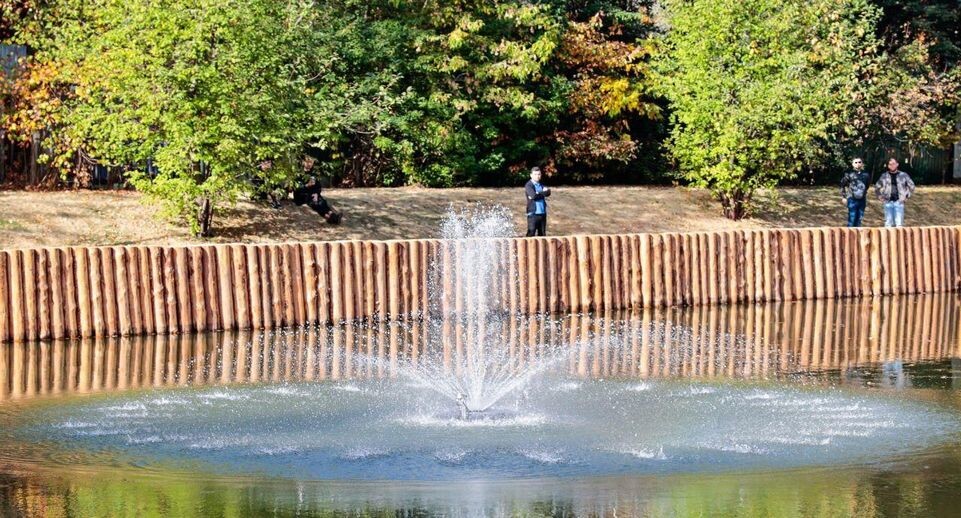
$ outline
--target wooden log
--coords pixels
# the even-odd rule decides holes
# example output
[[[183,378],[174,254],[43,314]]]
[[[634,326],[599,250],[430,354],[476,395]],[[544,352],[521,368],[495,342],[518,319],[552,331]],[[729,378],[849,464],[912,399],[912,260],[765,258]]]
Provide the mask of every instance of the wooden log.
[[[644,302],[643,295],[643,286],[641,266],[642,262],[640,254],[640,242],[641,236],[637,235],[629,235],[628,239],[630,270],[630,307],[634,309],[638,309],[642,307]]]
[[[400,318],[407,318],[410,316],[411,308],[410,277],[409,258],[409,249],[412,242],[406,241],[399,241],[397,245],[399,272],[398,272],[399,314]]]
[[[734,304],[741,302],[744,289],[744,266],[741,258],[743,251],[742,231],[725,231],[728,247],[728,251],[727,255],[728,259],[728,299],[729,303]]]
[[[858,254],[860,258],[859,265],[860,294],[863,296],[870,296],[873,294],[872,289],[872,264],[871,257],[873,245],[871,237],[871,229],[860,229],[857,231],[858,243]]]
[[[530,274],[528,266],[528,245],[529,239],[523,238],[516,241],[516,270],[518,289],[518,308],[521,313],[529,313],[529,309],[530,289],[528,285],[530,281]]]
[[[591,255],[590,242],[587,236],[578,235],[576,239],[577,273],[579,279],[578,286],[578,290],[580,294],[579,312],[589,312],[592,308],[592,297],[593,293],[591,269]]]
[[[836,229],[820,229],[821,239],[824,245],[823,251],[825,270],[825,285],[824,298],[833,299],[837,296],[837,281],[838,283],[836,256],[836,238],[837,234]]]
[[[306,302],[304,280],[304,268],[302,262],[302,244],[295,243],[288,246],[290,252],[291,266],[291,277],[294,315],[294,326],[302,326],[307,322],[306,307]]]
[[[201,302],[192,300],[189,257],[189,250],[181,245],[170,250],[173,254],[173,269],[176,286],[174,305],[177,311],[178,328],[182,334],[195,331],[193,315],[193,305]]]
[[[236,244],[230,246],[230,256],[231,284],[234,295],[234,312],[236,329],[249,329],[251,326],[251,311],[249,298],[248,269],[246,253],[246,248],[242,245]]]
[[[623,308],[622,295],[622,262],[623,264],[620,239],[621,236],[610,236],[610,263],[609,261],[611,275],[610,284],[612,289],[611,304],[612,309],[619,309]]]
[[[702,283],[702,273],[706,266],[702,261],[703,253],[701,246],[701,241],[700,234],[688,234],[689,243],[688,254],[690,263],[690,286],[691,298],[689,303],[696,306],[701,305],[706,303],[706,298],[703,293],[704,287]]]
[[[278,245],[264,245],[265,259],[268,266],[265,270],[268,275],[264,284],[263,293],[265,301],[269,302],[269,311],[265,310],[265,322],[269,319],[271,328],[278,328],[284,326],[283,274],[281,269],[282,261],[282,252]]]
[[[922,293],[932,293],[933,284],[932,260],[930,235],[926,227],[917,229],[920,236],[921,248],[921,259],[922,289]]]
[[[612,263],[612,245],[610,236],[600,236],[591,244],[598,244],[600,263],[596,271],[600,275],[596,278],[600,287],[600,292],[595,292],[595,300],[599,300],[604,311],[612,311],[614,302],[613,295],[614,288],[612,281],[613,272]],[[598,257],[596,251],[594,257]]]
[[[330,288],[332,315],[332,322],[336,325],[343,323],[345,319],[344,299],[343,294],[343,270],[342,243],[333,241],[330,245]]]
[[[61,262],[62,286],[64,301],[64,320],[65,336],[71,338],[77,338],[80,334],[79,313],[77,293],[76,268],[74,248],[59,248]]]
[[[800,262],[794,262],[795,279],[799,276],[803,276],[803,284],[798,298],[807,300],[816,298],[816,280],[818,276],[817,267],[822,261],[813,257],[813,248],[812,231],[805,229],[805,230],[795,231],[800,253]]]
[[[583,311],[581,303],[582,299],[580,283],[581,279],[580,272],[580,264],[578,256],[578,249],[577,238],[573,237],[565,237],[565,252],[567,260],[567,265],[566,269],[568,284],[568,311],[575,314]]]
[[[293,272],[294,266],[292,257],[294,252],[289,245],[284,244],[280,244],[275,246],[279,253],[279,257],[281,269],[281,296],[283,311],[283,326],[292,326],[296,325],[296,312],[294,296],[294,285]]]
[[[757,302],[758,298],[758,293],[763,286],[762,277],[758,272],[758,268],[760,264],[759,251],[757,246],[758,240],[758,232],[754,231],[744,231],[744,251],[743,256],[745,288],[744,300],[751,303]]]
[[[111,250],[116,282],[116,299],[117,305],[118,327],[117,332],[121,335],[125,336],[130,335],[133,331],[132,315],[131,309],[132,305],[131,300],[137,298],[131,296],[132,290],[130,289],[128,268],[129,262],[127,251],[124,247],[115,247]]]
[[[814,274],[814,289],[813,298],[822,299],[826,297],[827,286],[826,271],[828,263],[825,256],[825,244],[822,238],[822,233],[816,228],[806,232],[810,237],[812,247],[810,252],[813,258]]]
[[[721,299],[721,295],[719,275],[718,254],[719,239],[717,233],[705,233],[707,247],[706,248],[706,277],[703,284],[707,284],[707,302],[711,305],[715,305],[719,303]]]
[[[100,248],[102,274],[103,296],[105,327],[105,336],[115,336],[119,334],[119,314],[117,298],[117,289],[116,274],[114,264],[113,249],[109,247]]]
[[[306,323],[312,325],[318,321],[317,290],[317,269],[315,253],[315,246],[312,244],[303,244],[300,249],[301,255],[301,263],[303,268]]]
[[[352,255],[354,279],[352,280],[354,309],[354,318],[358,319],[364,318],[365,314],[364,287],[364,267],[363,246],[360,241],[351,241],[350,245],[352,248]]]
[[[651,237],[651,263],[653,283],[653,305],[660,308],[666,304],[665,296],[664,275],[665,266],[663,260],[663,253],[664,247],[663,240],[664,236],[660,234],[653,234]]]
[[[241,287],[246,291],[246,297],[248,301],[249,315],[249,327],[253,329],[260,329],[264,327],[264,308],[261,280],[261,269],[260,256],[257,245],[243,245],[243,253],[246,259],[246,276],[245,274],[246,286]]]
[[[716,234],[717,244],[717,256],[716,260],[717,268],[717,277],[716,281],[718,285],[718,302],[724,304],[730,303],[730,290],[729,283],[731,275],[729,267],[730,263],[729,234],[725,232],[720,232]]]
[[[642,303],[642,307],[651,307],[655,305],[654,297],[653,248],[653,236],[650,234],[642,234],[638,236],[640,268]]]
[[[207,310],[206,308],[208,296],[205,291],[204,252],[204,247],[191,247],[186,250],[188,263],[187,268],[189,296],[191,300],[191,311],[192,309],[191,321],[195,330],[199,332],[205,332],[210,330],[210,324],[207,319]]]
[[[93,322],[93,332],[95,337],[102,337],[106,335],[107,331],[104,313],[104,293],[101,251],[96,248],[87,249],[89,262],[91,309]],[[163,300],[159,301],[162,305]]]
[[[536,256],[536,263],[538,286],[538,298],[537,311],[540,313],[548,313],[550,310],[548,306],[549,279],[550,271],[547,250],[547,246],[550,242],[547,238],[535,239],[537,253]]]
[[[900,253],[900,246],[903,234],[903,229],[896,228],[890,231],[888,237],[888,246],[889,258],[888,258],[890,282],[890,293],[895,294],[905,293],[902,287],[901,274],[902,263]]]
[[[389,319],[397,319],[401,317],[401,280],[399,243],[396,241],[390,241],[387,245],[387,251],[388,309]],[[460,268],[461,264],[458,262],[456,268]],[[461,296],[458,292],[458,296]]]
[[[9,257],[10,252],[0,250],[0,344],[5,343],[13,339],[11,327],[11,312],[14,299],[11,299],[10,286],[9,280],[11,273]],[[0,345],[0,372],[6,372],[6,350]],[[0,379],[0,399],[1,401],[7,388],[6,383],[6,379]]]
[[[870,234],[871,247],[870,250],[870,263],[871,285],[870,291],[873,296],[879,296],[883,294],[882,273],[883,275],[881,259],[882,254],[881,245],[881,233],[879,229],[871,229]]]
[[[784,258],[783,243],[784,239],[783,232],[777,230],[769,232],[771,249],[771,254],[768,266],[771,271],[773,296],[773,301],[789,300],[788,296],[789,290],[787,290],[785,284],[787,284],[785,280],[783,266],[786,262]]]
[[[314,246],[315,259],[317,267],[317,308],[318,324],[325,325],[331,321],[332,315],[332,303],[330,293],[330,246],[326,243],[316,243]]]
[[[772,231],[763,229],[760,233],[760,246],[757,247],[760,253],[760,257],[758,264],[761,271],[760,279],[761,284],[759,300],[763,301],[773,301],[781,299],[775,289],[774,278],[774,263],[773,265],[774,250],[772,250]]]
[[[406,275],[408,279],[410,294],[410,317],[415,319],[420,317],[424,312],[425,308],[421,305],[422,300],[420,274],[423,269],[421,250],[422,241],[410,241],[407,255],[408,263]]]
[[[180,329],[178,302],[178,281],[177,277],[175,252],[174,248],[165,248],[163,251],[163,277],[168,333],[173,334],[177,333]]]
[[[943,254],[941,246],[942,245],[940,227],[933,227],[928,230],[931,234],[933,266],[932,270],[933,284],[933,291],[938,292],[943,291],[942,279],[943,277]]]
[[[380,321],[387,321],[389,312],[388,281],[388,257],[387,244],[383,242],[376,242],[375,247],[376,255],[375,259],[376,267],[376,285],[378,316]],[[450,258],[445,253],[445,260]],[[445,273],[451,271],[446,269]]]
[[[676,273],[677,264],[675,261],[675,235],[671,233],[665,233],[660,235],[661,251],[661,266],[663,282],[663,306],[673,306],[677,304],[676,295]]]
[[[906,255],[906,274],[909,293],[920,293],[923,289],[923,284],[918,274],[920,267],[920,240],[919,233],[917,228],[906,228],[904,238],[909,251]]]
[[[791,235],[791,267],[793,271],[792,278],[794,283],[793,290],[796,300],[802,300],[806,296],[805,291],[806,287],[804,279],[812,273],[809,268],[805,271],[803,259],[801,232],[796,230],[788,231]]]
[[[889,237],[894,230],[890,228],[884,228],[879,231],[878,237],[880,269],[880,278],[881,282],[880,287],[882,295],[889,295],[891,292],[890,250]]]
[[[604,242],[601,236],[589,236],[588,240],[590,249],[590,278],[592,305],[593,311],[601,311],[604,307],[604,294],[605,290],[604,281]]]
[[[20,252],[22,271],[22,286],[26,340],[36,340],[39,336],[38,283],[38,278],[36,270],[36,251],[33,249],[25,249]]]
[[[369,319],[373,319],[376,315],[377,311],[376,298],[376,263],[375,258],[376,250],[374,244],[368,241],[363,243],[363,252],[362,250],[364,264],[363,273],[363,280],[364,294],[363,298],[364,306],[364,316]]]
[[[37,253],[36,266],[37,264],[37,286],[38,326],[39,333],[38,338],[44,341],[52,337],[52,293],[50,277],[50,267],[48,257],[49,250],[39,249]]]
[[[236,328],[236,315],[234,301],[233,273],[231,251],[230,247],[226,245],[218,245],[213,248],[216,257],[217,271],[217,283],[219,296],[220,322],[222,330],[230,330]]]
[[[145,282],[147,296],[146,301],[145,312],[149,312],[153,332],[164,335],[167,331],[167,324],[164,303],[164,285],[162,281],[162,250],[153,246],[141,251],[147,261],[146,268],[142,269],[142,276],[149,276],[149,282]]]

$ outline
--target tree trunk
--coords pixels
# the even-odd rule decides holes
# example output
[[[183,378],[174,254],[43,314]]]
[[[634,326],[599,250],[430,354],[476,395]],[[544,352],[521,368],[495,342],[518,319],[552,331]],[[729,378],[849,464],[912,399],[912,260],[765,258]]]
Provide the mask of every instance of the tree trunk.
[[[740,190],[732,190],[734,191],[722,192],[718,195],[721,202],[724,216],[729,219],[736,221],[741,219],[746,216],[747,208],[750,198],[749,194]]]
[[[198,237],[209,237],[212,220],[213,210],[213,206],[210,198],[204,196],[199,203],[198,218],[199,229],[198,233]]]

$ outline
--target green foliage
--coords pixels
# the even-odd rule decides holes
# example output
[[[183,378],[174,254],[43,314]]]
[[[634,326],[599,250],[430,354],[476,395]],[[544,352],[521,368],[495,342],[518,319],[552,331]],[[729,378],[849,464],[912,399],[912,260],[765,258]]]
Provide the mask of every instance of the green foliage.
[[[785,2],[770,0],[692,0],[667,0],[669,30],[656,61],[659,78],[658,88],[671,102],[674,126],[668,145],[683,177],[693,184],[711,189],[721,201],[727,218],[742,218],[754,192],[759,188],[772,187],[823,156],[826,143],[844,131],[860,93],[857,70],[870,63],[876,44],[872,31],[879,12],[863,0],[792,0]]]

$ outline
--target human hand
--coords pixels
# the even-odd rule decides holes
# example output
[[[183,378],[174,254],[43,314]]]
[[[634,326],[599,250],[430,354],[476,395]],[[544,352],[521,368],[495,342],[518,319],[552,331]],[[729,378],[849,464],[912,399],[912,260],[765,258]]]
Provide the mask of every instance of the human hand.
[[[848,199],[843,197],[842,198],[842,203],[846,205],[848,201]]]

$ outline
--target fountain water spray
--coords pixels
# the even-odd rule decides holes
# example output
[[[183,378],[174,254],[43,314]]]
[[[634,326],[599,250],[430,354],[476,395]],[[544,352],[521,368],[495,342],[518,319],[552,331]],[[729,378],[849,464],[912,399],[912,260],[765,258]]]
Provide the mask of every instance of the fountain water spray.
[[[460,211],[449,209],[442,231],[443,244],[432,265],[430,286],[431,314],[442,316],[429,322],[443,342],[438,355],[420,357],[402,366],[399,372],[444,395],[456,403],[462,417],[486,411],[499,400],[525,384],[552,365],[563,356],[555,347],[537,347],[525,354],[516,355],[517,343],[504,337],[504,332],[515,322],[509,313],[503,287],[517,287],[517,278],[509,266],[517,260],[509,239],[516,233],[510,211],[503,207],[474,206]]]

